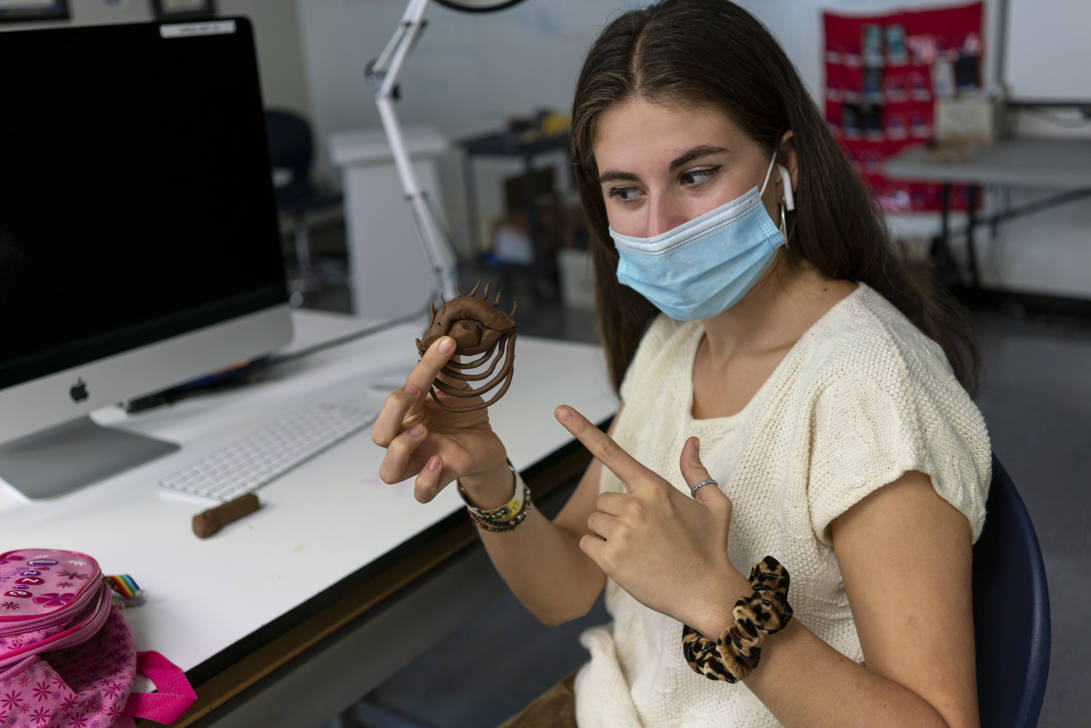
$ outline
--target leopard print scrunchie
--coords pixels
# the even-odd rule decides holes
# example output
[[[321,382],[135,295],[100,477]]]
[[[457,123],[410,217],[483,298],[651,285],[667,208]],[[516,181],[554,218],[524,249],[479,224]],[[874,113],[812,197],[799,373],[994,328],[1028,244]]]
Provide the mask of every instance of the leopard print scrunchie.
[[[734,683],[746,677],[758,664],[761,653],[761,645],[767,635],[780,631],[790,622],[793,613],[787,599],[790,578],[786,569],[773,557],[767,556],[753,567],[749,580],[753,593],[736,601],[732,611],[735,623],[715,641],[707,639],[688,625],[684,625],[682,641],[683,653],[688,663],[694,671],[710,679]]]

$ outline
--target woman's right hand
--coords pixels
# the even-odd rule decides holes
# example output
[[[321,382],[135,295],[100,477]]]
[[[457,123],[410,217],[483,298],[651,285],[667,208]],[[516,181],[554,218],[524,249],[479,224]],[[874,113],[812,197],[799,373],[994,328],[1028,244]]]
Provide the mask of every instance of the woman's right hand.
[[[485,508],[499,506],[511,498],[511,477],[508,471],[504,446],[491,428],[486,409],[464,412],[453,412],[437,404],[430,392],[435,379],[456,387],[467,385],[444,377],[440,372],[454,353],[454,339],[445,335],[433,343],[410,373],[404,386],[389,396],[372,428],[372,441],[387,450],[378,473],[384,482],[394,484],[416,476],[414,495],[419,502],[429,502],[448,484],[459,478],[476,505]],[[445,402],[456,399],[436,390],[436,395]],[[470,404],[473,400],[458,397],[459,406]]]

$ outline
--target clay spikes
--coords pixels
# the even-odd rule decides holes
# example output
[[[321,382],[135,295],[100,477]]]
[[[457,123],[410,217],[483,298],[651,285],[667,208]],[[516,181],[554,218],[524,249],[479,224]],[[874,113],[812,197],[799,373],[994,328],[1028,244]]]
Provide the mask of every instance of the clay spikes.
[[[435,340],[448,334],[456,341],[456,352],[440,372],[449,382],[437,377],[432,388],[432,396],[437,404],[451,411],[465,412],[483,409],[493,404],[506,393],[512,380],[516,333],[514,317],[517,304],[513,304],[511,314],[506,314],[497,308],[501,295],[498,291],[493,302],[488,301],[488,282],[480,299],[476,295],[480,285],[480,280],[468,295],[462,295],[461,289],[457,289],[459,296],[443,303],[438,312],[433,306],[430,326],[416,343],[421,356]],[[484,395],[499,386],[498,390],[486,402]],[[481,386],[471,389],[471,383],[484,382]],[[448,396],[439,398],[436,389]],[[487,366],[483,371],[473,372]]]

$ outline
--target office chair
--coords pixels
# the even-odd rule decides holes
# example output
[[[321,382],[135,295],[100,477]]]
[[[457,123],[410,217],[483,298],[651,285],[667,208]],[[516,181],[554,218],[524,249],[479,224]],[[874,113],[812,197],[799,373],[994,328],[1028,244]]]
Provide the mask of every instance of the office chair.
[[[324,284],[338,284],[344,281],[334,276],[316,274],[312,263],[306,216],[311,213],[339,206],[342,201],[341,193],[318,190],[312,181],[311,170],[314,156],[313,137],[310,125],[303,117],[290,111],[268,108],[265,114],[277,207],[292,220],[296,266],[295,275],[289,282],[293,305],[300,305],[304,294],[316,290]]]
[[[992,462],[992,480],[987,502],[984,529],[973,549],[973,600],[978,691],[981,725],[1031,728],[1037,724],[1048,674],[1050,651],[1050,610],[1046,574],[1034,527],[1011,478],[994,454]]]

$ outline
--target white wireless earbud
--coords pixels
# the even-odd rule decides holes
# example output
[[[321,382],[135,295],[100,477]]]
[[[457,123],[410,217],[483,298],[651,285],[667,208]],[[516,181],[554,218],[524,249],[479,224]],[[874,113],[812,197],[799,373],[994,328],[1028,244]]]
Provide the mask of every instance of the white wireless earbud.
[[[786,211],[793,211],[795,208],[791,177],[789,171],[782,165],[778,164],[776,165],[780,175]]]

